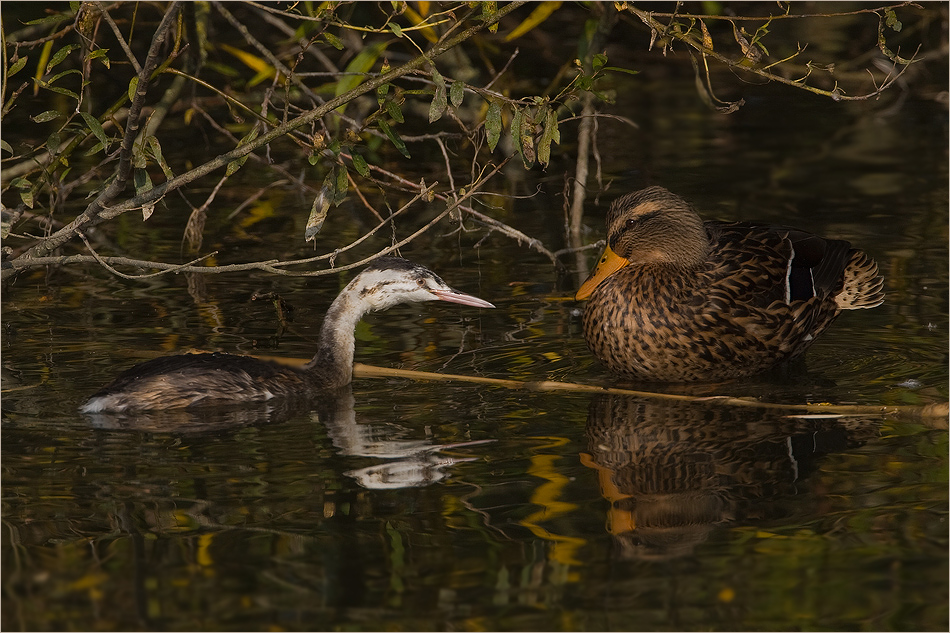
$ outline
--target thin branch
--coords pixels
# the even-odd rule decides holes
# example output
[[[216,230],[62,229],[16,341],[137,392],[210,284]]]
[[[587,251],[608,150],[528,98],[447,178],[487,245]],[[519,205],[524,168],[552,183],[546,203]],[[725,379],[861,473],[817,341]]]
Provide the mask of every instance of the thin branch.
[[[929,405],[842,405],[806,403],[802,404],[784,404],[764,402],[752,399],[727,396],[707,396],[703,397],[642,391],[554,381],[522,381],[380,367],[356,363],[352,371],[355,378],[390,378],[395,377],[420,380],[467,382],[513,389],[522,389],[530,391],[563,391],[584,393],[626,395],[660,400],[686,402],[719,406],[730,406],[789,411],[804,411],[819,417],[838,418],[848,416],[897,416],[924,420],[932,428],[947,429],[948,403],[936,403]]]
[[[93,259],[100,264],[111,273],[119,277],[130,280],[136,280],[154,277],[173,272],[180,272],[191,267],[195,264],[201,261],[217,254],[217,251],[204,255],[185,264],[177,265],[172,265],[156,273],[139,275],[129,275],[121,272],[112,267],[107,260],[126,259],[124,258],[103,258],[95,251],[83,232],[78,234],[92,255]],[[130,263],[136,260],[129,260]]]
[[[115,36],[127,58],[131,64],[137,75],[141,75],[142,69],[121,32],[109,13],[107,8],[101,2],[97,2],[103,17]]]

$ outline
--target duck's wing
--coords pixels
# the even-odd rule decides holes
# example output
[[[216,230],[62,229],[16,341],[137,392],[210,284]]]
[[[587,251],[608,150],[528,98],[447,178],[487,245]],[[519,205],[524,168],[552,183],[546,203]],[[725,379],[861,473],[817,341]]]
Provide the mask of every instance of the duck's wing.
[[[816,297],[823,299],[835,296],[842,288],[844,272],[852,255],[851,245],[848,241],[828,239],[791,227],[738,222],[707,222],[706,227],[710,237],[711,249],[709,260],[717,277],[731,283],[752,303],[766,306],[775,301],[782,301],[788,304]]]

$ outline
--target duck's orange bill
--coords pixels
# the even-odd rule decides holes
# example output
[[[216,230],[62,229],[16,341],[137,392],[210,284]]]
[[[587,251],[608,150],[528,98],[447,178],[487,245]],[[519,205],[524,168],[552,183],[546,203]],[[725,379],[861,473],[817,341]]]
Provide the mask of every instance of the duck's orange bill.
[[[580,287],[575,296],[575,300],[583,300],[590,296],[596,287],[609,276],[620,269],[629,264],[628,260],[616,254],[607,245],[597,265],[588,278]]]

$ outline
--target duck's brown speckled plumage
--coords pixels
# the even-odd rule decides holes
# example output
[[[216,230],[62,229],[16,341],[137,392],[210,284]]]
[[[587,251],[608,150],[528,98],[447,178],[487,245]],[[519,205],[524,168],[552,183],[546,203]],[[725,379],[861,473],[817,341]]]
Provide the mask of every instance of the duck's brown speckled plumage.
[[[796,357],[829,326],[842,309],[872,308],[883,302],[882,279],[874,261],[845,241],[824,239],[794,228],[743,223],[704,222],[684,200],[660,187],[652,187],[617,199],[607,215],[608,247],[598,267],[578,293],[578,298],[590,297],[582,320],[589,349],[612,371],[639,380],[662,381],[726,380],[756,373]]]

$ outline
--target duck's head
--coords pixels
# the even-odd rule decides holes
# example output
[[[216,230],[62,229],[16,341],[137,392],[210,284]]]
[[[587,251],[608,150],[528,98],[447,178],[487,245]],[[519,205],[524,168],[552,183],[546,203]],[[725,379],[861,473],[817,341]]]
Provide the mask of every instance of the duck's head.
[[[595,268],[576,294],[576,300],[586,299],[602,281],[628,264],[647,264],[654,263],[686,268],[698,267],[705,261],[709,247],[709,239],[701,219],[687,202],[662,187],[655,186],[623,196],[612,203],[607,215],[607,245]]]
[[[343,294],[353,294],[367,311],[379,311],[403,303],[414,303],[439,300],[475,307],[494,308],[493,304],[474,296],[462,293],[450,287],[436,274],[423,266],[395,257],[382,257],[373,261],[356,277],[352,280]]]

